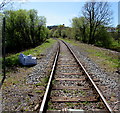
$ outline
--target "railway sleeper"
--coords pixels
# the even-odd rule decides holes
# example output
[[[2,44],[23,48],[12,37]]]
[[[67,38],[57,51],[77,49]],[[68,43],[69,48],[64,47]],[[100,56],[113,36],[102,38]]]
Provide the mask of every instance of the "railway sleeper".
[[[90,102],[98,102],[98,99],[94,96],[91,96],[87,97],[76,97],[72,98],[68,97],[51,97],[51,102],[87,102],[85,101]]]
[[[64,89],[73,90],[78,90],[76,89],[81,90],[90,90],[90,88],[86,87],[81,87],[77,86],[79,87],[75,86],[56,86],[58,87],[54,86],[53,86],[52,90],[60,90]]]

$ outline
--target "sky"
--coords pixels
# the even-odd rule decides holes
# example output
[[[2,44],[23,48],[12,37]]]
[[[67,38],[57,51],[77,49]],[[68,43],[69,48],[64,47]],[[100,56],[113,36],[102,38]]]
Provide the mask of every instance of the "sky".
[[[118,23],[120,26],[120,2],[119,0],[118,7]]]
[[[14,4],[14,9],[18,10],[17,9],[27,9],[28,11],[29,9],[36,9],[38,11],[38,14],[39,16],[45,16],[47,20],[47,23],[46,24],[47,26],[50,26],[50,25],[60,25],[60,24],[65,24],[65,26],[71,26],[71,20],[72,20],[72,18],[74,18],[74,17],[79,17],[82,16],[82,8],[84,6],[85,2],[81,2],[79,0],[76,0],[76,2],[74,2],[72,1],[72,2],[65,2],[66,0],[64,2],[48,2],[45,0],[45,2],[41,2],[37,0],[34,0],[34,2],[33,1],[22,2],[22,3],[17,2]],[[112,20],[112,26],[116,27],[118,25],[118,2],[109,2],[111,6],[111,9],[113,13],[113,20]],[[78,3],[77,1],[79,1]],[[52,0],[55,1],[55,0]],[[69,0],[66,1],[69,1]],[[86,1],[86,0],[83,0]],[[120,19],[120,18],[119,19]]]

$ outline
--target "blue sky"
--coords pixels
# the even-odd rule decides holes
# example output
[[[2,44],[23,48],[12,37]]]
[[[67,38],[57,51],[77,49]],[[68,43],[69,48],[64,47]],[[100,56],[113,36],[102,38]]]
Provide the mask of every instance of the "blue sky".
[[[118,7],[118,23],[120,26],[120,2],[119,0]]]
[[[84,2],[26,2],[22,4],[20,4],[16,3],[14,6],[15,9],[21,9],[19,8],[26,9],[36,9],[38,11],[38,15],[41,16],[45,16],[47,20],[47,24],[45,25],[56,25],[65,24],[66,26],[70,26],[71,24],[71,22],[70,22],[74,16],[75,17],[82,16],[82,8],[84,4]],[[113,11],[113,18],[112,25],[116,27],[118,23],[118,2],[109,2],[111,6],[111,10]]]

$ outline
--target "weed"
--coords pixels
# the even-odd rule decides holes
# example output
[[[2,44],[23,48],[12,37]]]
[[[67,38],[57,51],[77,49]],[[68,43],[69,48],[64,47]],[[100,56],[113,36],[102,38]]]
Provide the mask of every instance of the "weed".
[[[40,82],[36,84],[34,85],[36,86],[40,86],[44,85]]]
[[[82,103],[85,105],[88,105],[89,103],[90,102],[86,101]]]
[[[21,105],[21,102],[18,102],[18,105]]]
[[[48,102],[48,105],[51,106],[52,104],[52,102]]]
[[[29,102],[29,97],[27,97],[26,100],[26,102]]]
[[[43,93],[45,91],[41,90],[35,90],[36,93]]]
[[[48,69],[47,71],[49,75],[51,71],[51,70],[52,69]]]
[[[103,104],[102,103],[98,103],[97,106],[98,109],[102,109],[103,108]]]
[[[53,103],[49,101],[48,104],[48,110],[57,110],[53,107]]]
[[[53,85],[56,84],[56,80],[52,80],[52,83]]]
[[[74,104],[72,103],[67,102],[66,105],[67,106],[73,108],[74,106]]]
[[[77,94],[78,92],[78,90],[75,90],[74,93]]]
[[[48,75],[47,77],[45,77],[42,79],[40,80],[44,83],[48,83],[49,77]]]
[[[29,109],[25,109],[25,111],[29,111]]]
[[[80,93],[83,95],[85,95],[86,94],[84,90],[83,92],[81,89]]]
[[[119,59],[118,55],[114,54],[115,53],[110,52],[107,50],[101,49],[95,46],[93,46],[86,44],[80,43],[77,41],[66,39],[61,39],[75,46],[78,46],[87,53],[88,57],[90,58],[103,68],[104,68],[111,72],[116,71],[119,66]],[[120,52],[120,45],[120,44],[119,44],[115,42],[113,44],[114,48],[115,46],[114,51],[116,47],[116,51],[117,50],[119,49]],[[111,48],[112,49],[113,49],[112,45]]]
[[[69,93],[70,91],[66,89],[63,89],[64,94],[65,93]]]

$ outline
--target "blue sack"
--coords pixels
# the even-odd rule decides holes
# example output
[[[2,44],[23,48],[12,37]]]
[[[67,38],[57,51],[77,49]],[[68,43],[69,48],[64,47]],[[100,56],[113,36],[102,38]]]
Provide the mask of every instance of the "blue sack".
[[[19,61],[22,65],[27,66],[32,65],[36,65],[37,63],[36,57],[33,57],[30,55],[27,56],[21,53],[19,56]]]

